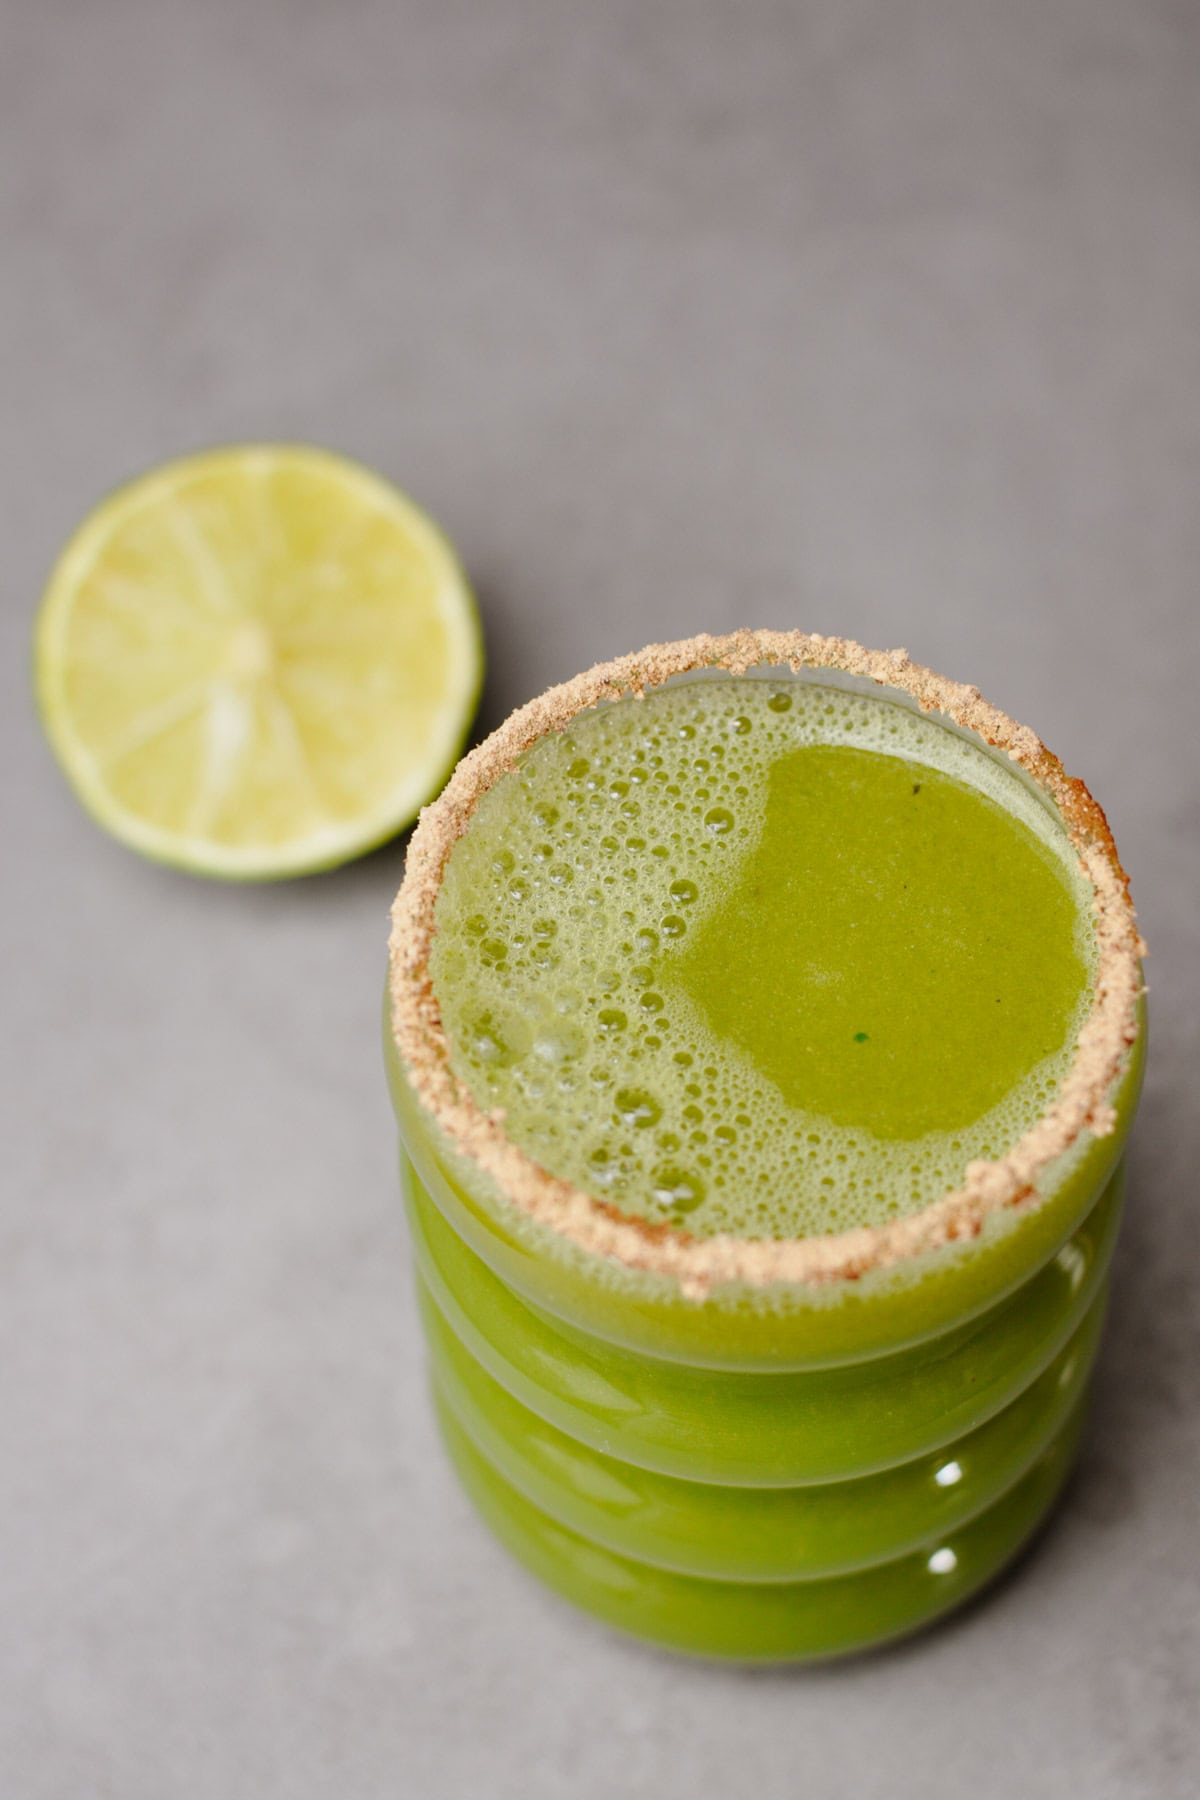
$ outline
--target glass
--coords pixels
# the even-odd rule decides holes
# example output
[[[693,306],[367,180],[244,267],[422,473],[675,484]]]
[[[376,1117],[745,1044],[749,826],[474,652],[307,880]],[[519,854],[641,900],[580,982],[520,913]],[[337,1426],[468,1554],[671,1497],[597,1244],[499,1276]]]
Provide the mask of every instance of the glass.
[[[498,1536],[549,1585],[610,1623],[682,1651],[743,1659],[805,1659],[861,1649],[926,1624],[983,1586],[1030,1538],[1063,1486],[1078,1441],[1123,1199],[1122,1152],[1140,1087],[1145,1038],[1136,929],[1103,815],[1027,731],[906,659],[792,634],[740,634],[641,653],[525,709],[464,764],[421,828],[398,904],[385,1042],[438,1416],[458,1474]],[[1020,1144],[948,1200],[865,1236],[798,1240],[783,1251],[786,1278],[761,1279],[752,1259],[728,1272],[685,1247],[686,1229],[640,1233],[582,1195],[541,1190],[493,1120],[480,1140],[447,1105],[446,1066],[413,1080],[419,1062],[438,1063],[437,1014],[427,974],[428,928],[445,858],[481,787],[553,721],[639,685],[762,669],[771,679],[829,683],[929,709],[947,731],[966,732],[1036,789],[1085,857],[1096,897],[1100,966],[1076,1064],[1052,1107],[1025,1162]]]

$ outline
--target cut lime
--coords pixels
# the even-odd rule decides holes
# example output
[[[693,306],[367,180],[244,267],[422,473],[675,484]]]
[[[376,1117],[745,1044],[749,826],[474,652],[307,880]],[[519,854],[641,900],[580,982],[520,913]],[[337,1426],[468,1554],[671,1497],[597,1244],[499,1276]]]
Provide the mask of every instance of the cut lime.
[[[408,824],[441,784],[459,750],[477,699],[483,660],[477,612],[455,554],[442,534],[413,503],[372,471],[313,447],[271,445],[224,448],[168,464],[108,497],[84,522],[59,558],[42,603],[36,633],[36,683],[43,720],[54,751],[85,808],[117,838],[148,856],[209,876],[247,879],[284,877],[336,865],[384,841]]]

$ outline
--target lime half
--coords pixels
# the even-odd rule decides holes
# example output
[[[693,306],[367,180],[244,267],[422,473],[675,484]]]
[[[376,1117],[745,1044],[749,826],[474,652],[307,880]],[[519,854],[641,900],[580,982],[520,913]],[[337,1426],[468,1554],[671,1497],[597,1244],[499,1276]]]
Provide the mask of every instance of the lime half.
[[[289,876],[336,865],[386,840],[411,821],[449,773],[474,709],[483,668],[477,612],[453,549],[425,514],[385,480],[347,459],[302,446],[240,446],[197,455],[162,467],[110,496],[82,523],[52,572],[37,622],[36,690],[49,740],[79,799],[96,820],[126,844],[156,859],[208,876],[251,879]]]

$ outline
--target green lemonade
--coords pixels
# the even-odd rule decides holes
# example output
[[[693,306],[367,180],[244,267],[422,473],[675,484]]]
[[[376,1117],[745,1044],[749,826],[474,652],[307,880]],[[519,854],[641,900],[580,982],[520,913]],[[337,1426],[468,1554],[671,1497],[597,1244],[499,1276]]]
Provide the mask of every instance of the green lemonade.
[[[421,1105],[388,1033],[439,1418],[459,1472],[496,1531],[547,1581],[609,1621],[676,1648],[743,1658],[803,1658],[863,1647],[933,1618],[985,1582],[1034,1530],[1068,1473],[1103,1312],[1107,1267],[1121,1208],[1119,1149],[1136,1098],[1141,1039],[1125,1057],[1115,1089],[1117,1129],[1082,1135],[1052,1163],[1032,1206],[994,1209],[967,1238],[838,1280],[681,1283],[653,1265],[659,1244],[876,1243],[1034,1130],[1067,1081],[1096,988],[1099,947],[1090,882],[1059,814],[1036,785],[970,735],[896,697],[778,671],[694,677],[590,707],[538,738],[481,792],[440,873],[426,972],[447,1046],[448,1077],[512,1147],[581,1206],[646,1240],[646,1263],[634,1269],[526,1216]]]

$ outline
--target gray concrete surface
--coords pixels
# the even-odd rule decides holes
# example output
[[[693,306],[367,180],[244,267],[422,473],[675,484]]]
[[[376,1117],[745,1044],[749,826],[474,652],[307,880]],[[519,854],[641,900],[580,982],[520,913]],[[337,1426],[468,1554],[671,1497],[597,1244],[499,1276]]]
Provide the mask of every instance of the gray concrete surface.
[[[1197,1024],[1200,1013],[1200,11],[1186,0],[781,0],[254,3],[0,0],[0,793],[3,805],[0,1283],[0,1800],[707,1800],[1189,1797],[1200,1791],[1200,1388]],[[594,658],[696,627],[795,623],[907,647],[1033,722],[1109,807],[1153,947],[1154,1062],[1135,1152],[1133,1202],[1083,1474],[1050,1536],[990,1602],[904,1650],[820,1674],[736,1674],[659,1658],[598,1630],[534,1587],[475,1524],[437,1449],[427,1408],[376,1036],[386,911],[403,863],[399,844],[338,875],[271,890],[222,890],[145,866],[98,835],[75,807],[41,743],[26,688],[30,618],[47,566],[75,520],[108,486],[171,452],[262,435],[314,439],[357,454],[413,489],[456,536],[484,603],[491,666],[484,721]]]

